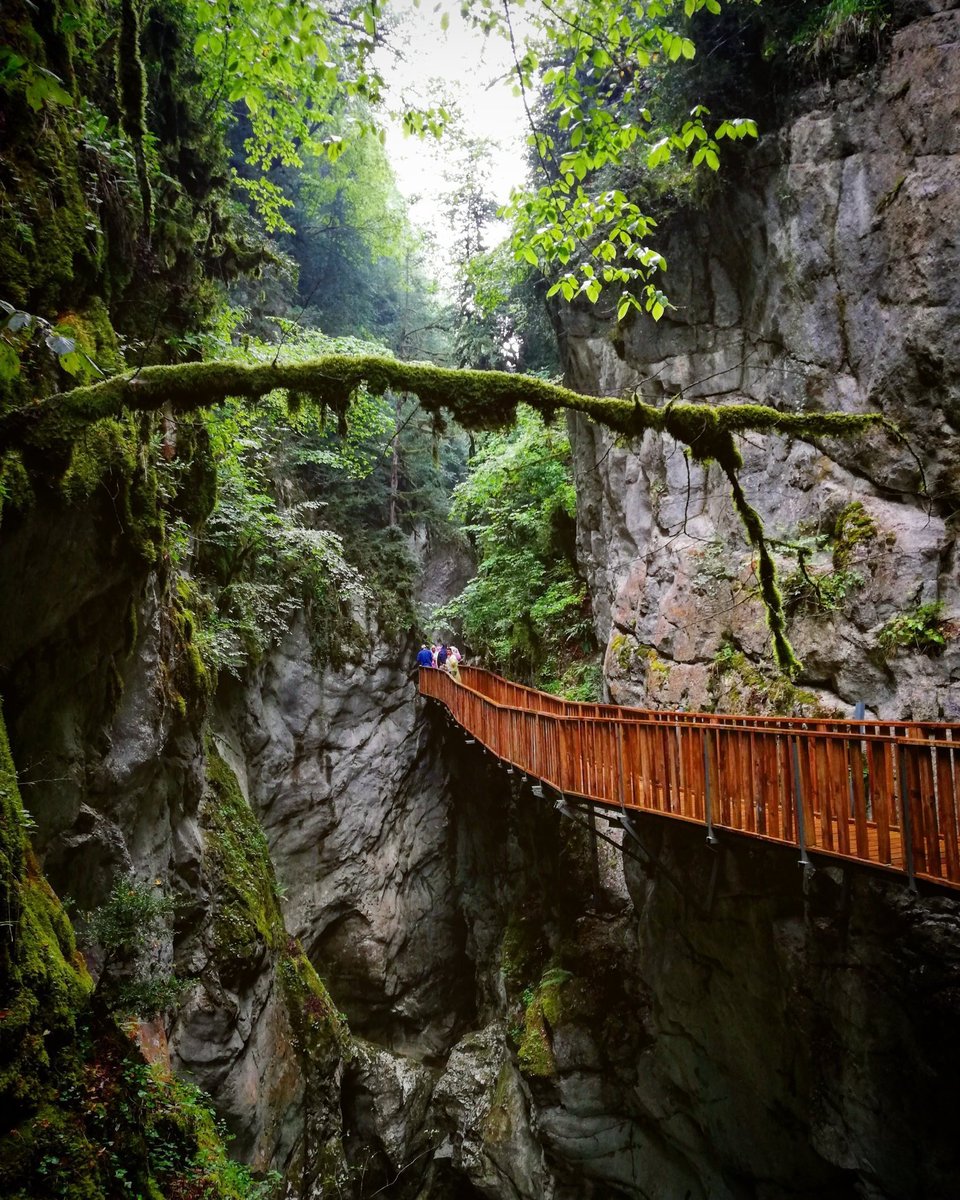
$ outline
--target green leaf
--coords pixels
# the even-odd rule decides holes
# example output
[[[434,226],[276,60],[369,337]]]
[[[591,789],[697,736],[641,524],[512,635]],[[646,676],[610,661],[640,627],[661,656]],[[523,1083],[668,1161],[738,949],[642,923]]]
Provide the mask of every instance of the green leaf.
[[[0,339],[0,381],[7,381],[16,377],[20,371],[20,359],[14,348]]]
[[[75,351],[71,351],[60,355],[59,360],[60,365],[66,372],[72,376],[78,376],[83,372],[86,365],[85,357],[79,352]]]

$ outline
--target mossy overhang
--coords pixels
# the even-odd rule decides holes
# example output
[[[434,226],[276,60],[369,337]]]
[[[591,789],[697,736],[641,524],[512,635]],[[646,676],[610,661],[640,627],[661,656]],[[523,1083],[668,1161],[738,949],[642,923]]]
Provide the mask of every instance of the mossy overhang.
[[[563,408],[583,414],[627,439],[637,439],[649,430],[675,438],[695,462],[717,461],[729,480],[735,506],[758,557],[758,576],[776,658],[782,670],[793,675],[799,666],[786,635],[786,623],[772,559],[759,515],[747,502],[736,474],[743,463],[734,438],[741,433],[771,433],[802,439],[854,435],[879,425],[900,436],[880,413],[783,412],[771,406],[734,403],[719,405],[673,401],[659,408],[637,397],[591,397],[536,377],[504,372],[445,368],[426,363],[407,363],[390,357],[331,355],[293,364],[216,361],[149,367],[54,395],[0,416],[0,449],[20,450],[27,459],[62,453],[89,424],[130,410],[186,412],[211,407],[231,397],[254,401],[281,389],[301,403],[305,397],[336,413],[341,429],[345,431],[351,398],[361,387],[378,396],[389,390],[415,394],[440,427],[447,413],[469,430],[501,428],[513,423],[518,404],[527,404],[548,420]]]
[[[723,457],[731,434],[768,432],[800,438],[853,435],[885,421],[880,414],[782,412],[770,406],[747,404],[712,405],[677,402],[659,408],[634,398],[588,396],[536,377],[504,372],[445,368],[423,363],[408,363],[387,357],[331,355],[293,364],[216,361],[150,367],[56,394],[0,416],[0,445],[13,448],[53,446],[71,439],[89,423],[130,410],[151,412],[164,406],[182,412],[211,407],[230,397],[256,400],[276,390],[289,390],[345,415],[352,395],[363,386],[378,396],[388,390],[415,393],[426,410],[438,416],[448,412],[467,429],[503,428],[513,422],[518,403],[526,404],[550,419],[561,407],[580,412],[624,437],[637,438],[648,430],[668,434],[687,447],[696,462]]]

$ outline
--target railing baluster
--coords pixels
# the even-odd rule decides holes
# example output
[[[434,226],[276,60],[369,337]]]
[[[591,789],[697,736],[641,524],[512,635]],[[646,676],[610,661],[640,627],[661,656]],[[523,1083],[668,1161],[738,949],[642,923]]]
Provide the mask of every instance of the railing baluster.
[[[856,841],[856,852],[859,857],[869,860],[869,847],[866,780],[865,776],[866,766],[861,739],[854,739],[848,745],[848,759],[850,802],[854,824]]]
[[[960,883],[960,845],[958,845],[956,780],[954,750],[939,746],[935,749],[936,759],[936,772],[940,828],[943,839],[947,879]]]

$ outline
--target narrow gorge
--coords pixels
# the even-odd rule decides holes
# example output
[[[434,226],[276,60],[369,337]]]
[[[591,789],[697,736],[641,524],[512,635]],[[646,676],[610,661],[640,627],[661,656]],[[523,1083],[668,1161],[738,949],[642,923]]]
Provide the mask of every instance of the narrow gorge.
[[[725,94],[760,123],[757,145],[732,145],[706,185],[624,169],[624,189],[657,193],[669,308],[660,319],[583,293],[570,304],[525,277],[497,318],[503,359],[483,358],[479,267],[458,319],[431,310],[427,282],[408,287],[413,242],[361,244],[365,197],[380,203],[380,150],[307,164],[287,235],[262,212],[243,140],[264,136],[249,91],[288,88],[335,130],[351,104],[375,105],[374,69],[355,47],[381,34],[382,5],[295,5],[297,38],[324,37],[339,91],[306,95],[299,77],[272,83],[243,39],[273,37],[257,7],[156,0],[11,0],[0,15],[0,428],[11,431],[0,475],[0,1196],[21,1200],[329,1198],[419,1200],[949,1200],[960,1172],[954,1091],[960,1063],[960,892],[823,855],[803,869],[793,848],[656,815],[589,825],[487,751],[418,691],[415,657],[422,641],[453,638],[501,674],[597,683],[595,698],[649,710],[960,722],[960,5],[949,0],[852,5],[836,41],[809,31],[840,5],[739,4],[675,6],[668,19],[709,47],[701,85],[719,116]],[[384,357],[550,376],[535,347],[555,331],[564,388],[650,407],[763,405],[788,417],[880,413],[892,425],[788,437],[752,423],[739,439],[741,489],[763,523],[799,672],[776,665],[758,551],[715,458],[652,427],[636,437],[583,411],[545,412],[522,462],[515,441],[483,461],[485,429],[534,420],[465,375],[460,409],[428,375],[418,398],[368,382],[341,397],[332,381],[214,405],[177,399],[107,414],[86,397],[108,376],[147,390],[152,367]],[[463,493],[472,461],[501,484],[553,454],[570,472],[541,480],[548,597],[515,618],[513,664],[472,643],[461,596],[484,572],[484,535],[500,520]],[[263,179],[290,189],[294,163],[271,148]],[[529,649],[553,618],[561,651]],[[218,53],[249,89],[223,90]],[[659,21],[652,5],[630,5],[623,22]],[[311,50],[305,78],[333,88]]]

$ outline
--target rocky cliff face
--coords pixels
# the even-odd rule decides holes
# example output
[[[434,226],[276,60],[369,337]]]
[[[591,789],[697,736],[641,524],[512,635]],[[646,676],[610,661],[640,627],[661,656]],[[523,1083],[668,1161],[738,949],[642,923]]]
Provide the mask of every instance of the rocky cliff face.
[[[2,693],[37,853],[52,884],[84,908],[99,904],[118,872],[162,882],[182,900],[175,927],[156,953],[189,982],[154,1051],[211,1094],[245,1162],[282,1171],[290,1196],[385,1195],[432,1200],[578,1200],[586,1196],[775,1200],[786,1197],[948,1198],[958,1173],[951,1086],[959,1071],[960,913],[953,897],[852,868],[800,873],[790,851],[728,839],[712,852],[699,831],[640,817],[631,833],[601,820],[598,843],[417,700],[405,650],[377,645],[362,663],[318,671],[302,623],[240,683],[225,679],[212,698],[204,689],[169,574],[130,556],[105,489],[94,502],[70,507],[46,499],[4,526],[0,555]],[[899,445],[745,445],[747,493],[785,543],[785,574],[798,571],[797,544],[807,548],[791,629],[807,673],[793,686],[765,674],[766,635],[753,592],[750,559],[718,479],[659,441],[626,451],[584,422],[576,422],[581,554],[589,572],[612,695],[645,703],[842,707],[862,698],[880,714],[955,715],[957,651],[948,625],[941,657],[876,644],[889,619],[940,599],[956,615],[955,540],[958,340],[955,219],[960,12],[944,3],[901,29],[873,78],[815,89],[796,118],[752,153],[720,204],[676,218],[667,235],[675,315],[608,335],[578,313],[565,331],[572,380],[587,391],[760,399],[788,406],[879,407],[910,430],[931,498],[921,499],[915,459]]]
[[[661,244],[670,265],[666,283],[676,308],[661,320],[605,328],[584,311],[565,320],[565,352],[573,386],[602,394],[639,394],[649,400],[756,401],[795,410],[881,411],[901,428],[910,445],[880,435],[847,444],[834,439],[811,446],[774,438],[744,439],[744,488],[779,547],[804,695],[777,692],[754,669],[770,659],[765,628],[756,606],[752,558],[719,473],[690,465],[675,446],[652,436],[628,451],[581,419],[574,422],[581,558],[589,576],[611,695],[624,702],[693,707],[771,705],[807,711],[816,704],[845,713],[860,699],[878,716],[955,717],[960,713],[956,619],[960,612],[956,552],[960,408],[960,301],[956,212],[960,193],[960,13],[952,2],[915,6],[919,15],[896,33],[873,74],[816,86],[798,98],[796,115],[742,156],[719,197],[671,219]],[[947,645],[942,657],[920,654],[899,617],[930,624],[937,613]]]

